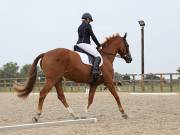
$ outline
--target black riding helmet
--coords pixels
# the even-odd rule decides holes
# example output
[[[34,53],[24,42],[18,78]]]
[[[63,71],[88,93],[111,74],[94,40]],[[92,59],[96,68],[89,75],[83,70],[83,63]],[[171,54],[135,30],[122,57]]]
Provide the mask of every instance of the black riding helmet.
[[[90,13],[85,13],[82,15],[82,19],[87,19],[88,18],[92,21],[93,21],[92,17]]]

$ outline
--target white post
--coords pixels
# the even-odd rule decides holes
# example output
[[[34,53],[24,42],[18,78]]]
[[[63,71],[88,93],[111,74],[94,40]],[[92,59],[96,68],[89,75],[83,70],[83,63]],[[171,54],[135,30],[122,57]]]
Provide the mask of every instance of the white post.
[[[89,92],[89,88],[85,88],[85,89],[86,92],[85,92],[88,96]]]

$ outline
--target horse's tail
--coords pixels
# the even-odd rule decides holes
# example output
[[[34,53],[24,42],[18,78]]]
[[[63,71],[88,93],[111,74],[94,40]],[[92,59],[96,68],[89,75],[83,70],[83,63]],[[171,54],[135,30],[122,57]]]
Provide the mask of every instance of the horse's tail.
[[[42,58],[44,55],[44,53],[41,54],[35,58],[35,59],[32,65],[31,66],[30,71],[29,69],[29,73],[28,77],[29,76],[27,81],[25,85],[25,86],[20,85],[16,83],[16,84],[13,85],[14,90],[18,93],[18,97],[22,98],[26,98],[32,91],[36,81],[37,71],[37,64],[40,58]]]

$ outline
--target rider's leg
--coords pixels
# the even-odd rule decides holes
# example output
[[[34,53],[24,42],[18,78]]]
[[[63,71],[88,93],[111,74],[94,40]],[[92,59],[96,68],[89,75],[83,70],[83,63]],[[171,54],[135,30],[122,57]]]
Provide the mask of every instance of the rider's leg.
[[[95,57],[99,57],[97,56],[101,57],[100,53],[98,52],[96,48],[89,44],[83,43],[78,44],[76,45],[81,48],[83,50]]]
[[[93,65],[92,72],[94,80],[98,79],[99,75],[100,75],[99,66],[99,65],[101,61],[101,56],[99,52],[98,53],[97,49],[92,46],[92,45],[84,43],[83,43],[76,45],[82,49],[95,57]]]
[[[99,57],[95,57],[93,65],[92,72],[94,80],[95,81],[99,78],[100,74],[99,67],[100,61],[101,63],[101,58]]]

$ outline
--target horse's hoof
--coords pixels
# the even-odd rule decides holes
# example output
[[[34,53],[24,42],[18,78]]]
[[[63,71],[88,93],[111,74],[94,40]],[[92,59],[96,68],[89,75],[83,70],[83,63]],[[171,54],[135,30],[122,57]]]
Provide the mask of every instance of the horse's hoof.
[[[74,120],[81,119],[78,117],[74,117]]]
[[[122,117],[125,119],[129,118],[128,117],[128,115],[124,113],[123,112]]]
[[[85,116],[81,117],[81,119],[88,119],[86,118],[88,117]]]
[[[35,117],[33,117],[32,120],[33,123],[37,123],[38,121],[39,120]]]
[[[80,118],[73,114],[70,115],[72,116],[74,120],[78,119]]]

